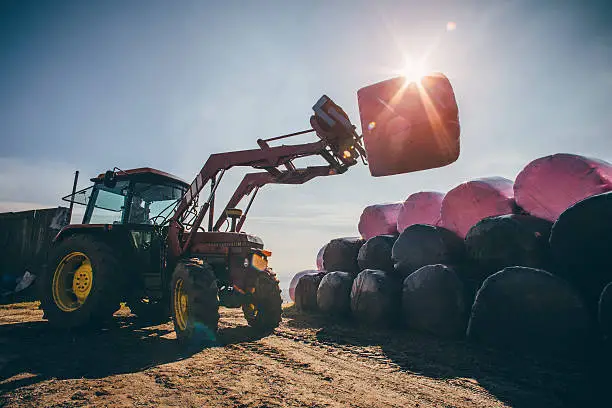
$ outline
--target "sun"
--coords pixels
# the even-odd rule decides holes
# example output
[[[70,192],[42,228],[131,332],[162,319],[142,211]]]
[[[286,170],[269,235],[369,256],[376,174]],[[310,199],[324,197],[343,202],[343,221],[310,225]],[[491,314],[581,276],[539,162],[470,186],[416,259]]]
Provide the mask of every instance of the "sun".
[[[404,66],[400,73],[404,77],[406,81],[406,85],[409,85],[411,83],[419,83],[422,78],[427,75],[427,70],[423,60],[406,57]]]

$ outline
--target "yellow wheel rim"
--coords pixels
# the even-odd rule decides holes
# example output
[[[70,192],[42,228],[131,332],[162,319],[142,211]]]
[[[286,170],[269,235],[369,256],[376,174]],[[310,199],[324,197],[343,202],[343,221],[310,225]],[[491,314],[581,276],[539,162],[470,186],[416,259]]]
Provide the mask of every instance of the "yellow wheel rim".
[[[93,271],[90,260],[83,252],[71,252],[62,259],[56,268],[53,277],[52,288],[54,301],[59,309],[66,312],[70,312],[78,310],[86,301],[90,293],[93,286]]]
[[[188,312],[188,297],[186,292],[184,289],[184,283],[183,279],[177,279],[174,289],[174,300],[173,304],[175,317],[177,325],[181,331],[186,330],[187,326]]]

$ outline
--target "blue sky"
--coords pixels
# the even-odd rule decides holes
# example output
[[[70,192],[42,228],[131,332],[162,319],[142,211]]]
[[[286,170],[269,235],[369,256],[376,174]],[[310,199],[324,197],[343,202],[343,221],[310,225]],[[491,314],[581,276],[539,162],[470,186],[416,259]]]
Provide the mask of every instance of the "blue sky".
[[[462,125],[462,153],[458,162],[445,168],[383,178],[371,178],[365,166],[356,166],[344,175],[317,180],[302,186],[270,186],[261,191],[244,229],[261,236],[274,254],[272,263],[283,278],[313,266],[317,248],[335,236],[357,235],[357,220],[364,205],[400,200],[422,189],[445,191],[471,178],[497,175],[513,178],[529,160],[555,152],[571,152],[612,160],[612,32],[608,25],[612,14],[606,2],[556,1],[225,1],[155,1],[56,2],[0,1],[0,211],[60,205],[59,198],[70,191],[74,169],[81,170],[81,187],[89,177],[114,166],[125,168],[149,166],[172,172],[190,181],[211,153],[255,147],[255,140],[307,128],[311,105],[325,92],[343,106],[355,124],[359,123],[356,94],[358,88],[394,76],[394,70],[403,67],[405,53],[417,59],[427,55],[426,68],[446,73],[455,87]],[[239,170],[226,178],[219,199],[228,196],[243,174]],[[457,23],[454,32],[445,30],[448,21]]]

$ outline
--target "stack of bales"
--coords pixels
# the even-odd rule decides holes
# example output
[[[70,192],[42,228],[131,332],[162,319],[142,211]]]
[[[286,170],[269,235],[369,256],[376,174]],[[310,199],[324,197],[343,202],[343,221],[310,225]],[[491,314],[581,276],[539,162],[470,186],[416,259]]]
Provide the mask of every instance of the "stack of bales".
[[[359,229],[365,240],[359,238],[332,240],[324,249],[321,268],[330,272],[319,278],[315,296],[310,295],[319,310],[329,315],[352,316],[355,320],[372,325],[390,325],[402,322],[409,328],[442,337],[467,337],[472,341],[506,347],[536,349],[574,350],[588,344],[593,333],[593,322],[598,321],[602,335],[612,338],[612,270],[607,259],[612,248],[612,164],[575,155],[559,154],[538,159],[528,164],[517,177],[516,182],[497,177],[480,179],[461,184],[447,193],[423,192],[409,196],[403,204],[368,206],[360,218]]]

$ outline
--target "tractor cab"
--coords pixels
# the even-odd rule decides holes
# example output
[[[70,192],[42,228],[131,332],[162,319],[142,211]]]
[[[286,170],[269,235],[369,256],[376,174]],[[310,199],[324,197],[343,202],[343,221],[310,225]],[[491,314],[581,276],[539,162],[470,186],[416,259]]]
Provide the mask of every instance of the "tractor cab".
[[[160,225],[171,216],[176,204],[189,186],[186,182],[170,174],[150,168],[139,168],[123,171],[109,171],[91,179],[94,185],[73,194],[62,199],[86,206],[82,224],[113,224]]]

